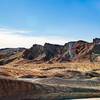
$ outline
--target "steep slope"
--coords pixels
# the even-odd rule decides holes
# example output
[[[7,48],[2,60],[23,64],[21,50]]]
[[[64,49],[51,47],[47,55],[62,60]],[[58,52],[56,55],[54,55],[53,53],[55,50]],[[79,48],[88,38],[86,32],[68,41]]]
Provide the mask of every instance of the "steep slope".
[[[75,55],[75,56],[73,60],[79,60],[77,61],[82,60],[90,60],[91,52],[92,54],[92,49],[94,48],[94,44],[93,43],[89,43],[81,40],[79,41],[77,41],[74,47]]]
[[[24,50],[26,49],[24,48],[6,48],[4,49],[0,49],[0,65],[3,65],[9,63],[18,58],[21,58],[22,55]]]
[[[29,49],[25,50],[25,52],[23,54],[23,58],[30,60],[33,60],[34,62],[38,61],[36,62],[43,62],[48,61],[56,57],[57,57],[62,54],[63,48],[63,46],[61,45],[56,45],[48,43],[45,43],[44,46],[35,44],[36,45],[34,45]]]

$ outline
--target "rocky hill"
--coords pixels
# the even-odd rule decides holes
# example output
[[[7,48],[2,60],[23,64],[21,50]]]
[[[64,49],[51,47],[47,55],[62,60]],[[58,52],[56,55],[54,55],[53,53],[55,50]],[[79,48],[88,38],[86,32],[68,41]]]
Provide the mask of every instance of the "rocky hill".
[[[43,45],[34,44],[31,48],[27,49],[23,48],[10,48],[0,49],[0,65],[3,65],[11,62],[17,59],[17,60],[21,58],[25,60],[31,61],[37,63],[41,63],[46,62],[50,63],[61,62],[66,62],[79,61],[77,62],[81,61],[85,61],[98,62],[100,61],[100,39],[98,38],[93,39],[93,42],[90,43],[82,40],[77,41],[73,41],[66,43],[63,45],[59,45],[55,44],[45,43],[43,47]]]
[[[47,43],[44,44],[44,46],[35,44],[29,49],[26,49],[23,53],[23,57],[24,59],[33,60],[35,62],[46,62],[46,61],[50,63],[55,62],[60,62],[75,61],[81,61],[85,60],[93,62],[94,61],[100,61],[100,40],[99,38],[95,38],[92,43],[88,43],[88,42],[82,40],[76,41],[65,43],[65,45],[58,45]]]

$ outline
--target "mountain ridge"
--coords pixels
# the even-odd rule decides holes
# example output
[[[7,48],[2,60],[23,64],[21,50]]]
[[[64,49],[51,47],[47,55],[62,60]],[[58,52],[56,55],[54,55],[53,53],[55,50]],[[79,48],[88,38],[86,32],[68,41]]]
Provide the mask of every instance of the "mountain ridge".
[[[86,60],[85,59],[90,61],[94,61],[94,59],[96,59],[99,55],[100,57],[100,39],[98,38],[93,39],[93,42],[90,43],[82,40],[77,41],[73,41],[63,44],[65,45],[61,45],[55,44],[45,43],[44,46],[35,44],[29,49],[26,49],[23,53],[23,58],[26,59],[36,61],[40,61],[40,62],[44,61],[45,63],[45,61],[56,62],[73,61],[79,60],[78,61],[82,59],[82,60]],[[95,54],[97,55],[98,53],[98,56],[95,56]]]
[[[30,60],[36,63],[41,63],[46,62],[51,63],[60,62],[64,62],[81,61],[88,61],[92,62],[96,61],[99,62],[100,60],[100,38],[96,38],[92,40],[94,41],[92,42],[87,42],[82,40],[74,41],[73,41],[66,43],[63,45],[56,44],[46,43],[43,45],[35,44],[30,48],[29,49],[23,48],[6,48],[0,49],[0,65],[3,65],[11,62],[17,59],[21,59],[21,58],[26,60]]]

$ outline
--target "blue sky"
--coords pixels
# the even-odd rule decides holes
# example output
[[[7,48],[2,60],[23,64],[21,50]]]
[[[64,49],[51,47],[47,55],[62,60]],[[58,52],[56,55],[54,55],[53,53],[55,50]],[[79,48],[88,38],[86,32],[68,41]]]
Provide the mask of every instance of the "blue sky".
[[[96,37],[100,37],[100,0],[0,0],[0,47],[14,47],[23,46],[28,47],[35,43],[42,44],[43,44],[46,42],[61,44],[63,44],[68,41],[77,40],[82,39],[88,41],[92,41],[92,39]],[[6,42],[2,41],[6,38]]]

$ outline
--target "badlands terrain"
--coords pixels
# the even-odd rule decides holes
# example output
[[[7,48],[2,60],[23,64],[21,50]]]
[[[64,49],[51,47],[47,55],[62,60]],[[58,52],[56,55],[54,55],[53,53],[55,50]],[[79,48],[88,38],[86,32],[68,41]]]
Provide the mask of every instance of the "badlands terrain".
[[[31,48],[28,49],[24,48],[6,48],[0,49],[0,100],[68,100],[84,98],[100,98],[100,40],[99,38],[95,38],[91,43],[81,40],[77,41],[73,41],[66,43],[63,45],[54,44],[46,43],[43,45],[34,44]]]

